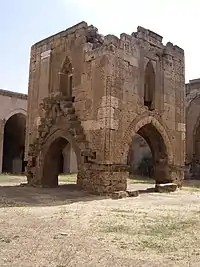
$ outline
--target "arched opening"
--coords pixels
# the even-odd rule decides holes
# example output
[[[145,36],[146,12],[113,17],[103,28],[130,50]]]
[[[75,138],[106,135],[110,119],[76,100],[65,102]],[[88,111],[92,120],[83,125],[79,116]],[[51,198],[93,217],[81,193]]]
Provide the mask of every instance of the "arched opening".
[[[77,161],[75,153],[69,142],[64,138],[63,137],[59,137],[51,143],[44,159],[43,173],[42,178],[42,185],[48,187],[54,187],[58,186],[59,180],[64,182],[68,182],[68,181],[67,177],[63,178],[63,175],[70,174],[76,174],[77,172]]]
[[[154,108],[154,104],[155,86],[155,73],[153,65],[151,61],[149,61],[146,66],[145,71],[144,91],[144,105],[148,107],[149,110],[153,110]]]
[[[153,160],[151,151],[149,146],[145,139],[140,135],[136,133],[132,140],[131,146],[129,150],[128,157],[128,164],[130,167],[130,175],[132,176],[137,175],[152,178],[153,174]]]
[[[60,91],[63,96],[72,97],[72,93],[73,79],[73,70],[72,65],[68,57],[67,56],[62,66],[61,72],[59,74],[59,87]]]
[[[19,174],[24,172],[25,167],[24,162],[25,140],[26,118],[24,114],[18,113],[10,117],[7,121],[4,128],[4,133],[3,154],[3,161],[2,172],[7,173],[12,173]]]
[[[130,174],[134,174],[138,171],[143,174],[152,178],[158,183],[167,182],[169,181],[168,158],[166,147],[162,136],[159,132],[155,127],[155,126],[149,123],[140,128],[137,133],[132,139],[132,143],[129,150],[127,162],[130,167]]]
[[[193,135],[193,156],[191,164],[191,174],[192,178],[197,179],[199,179],[200,175],[200,123],[199,120],[194,130]]]
[[[188,179],[199,179],[200,173],[200,113],[199,109],[200,103],[200,99],[199,95],[198,95],[191,100],[190,100],[187,106],[186,107],[186,155],[185,178]]]

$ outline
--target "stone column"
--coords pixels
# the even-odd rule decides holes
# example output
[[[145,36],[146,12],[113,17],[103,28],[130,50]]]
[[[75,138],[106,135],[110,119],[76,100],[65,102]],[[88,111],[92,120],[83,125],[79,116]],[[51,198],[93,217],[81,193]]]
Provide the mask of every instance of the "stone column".
[[[39,103],[41,103],[43,99],[49,95],[50,77],[50,73],[51,55],[51,50],[49,50],[42,53],[41,52],[40,70],[39,87],[39,94],[38,99],[39,97]]]
[[[3,161],[3,150],[4,134],[4,128],[5,124],[4,120],[0,120],[0,173],[2,173]]]
[[[69,142],[65,148],[64,147],[62,154],[63,152],[63,173],[66,174],[70,173],[70,145]]]
[[[77,173],[78,171],[77,164],[77,160],[76,155],[73,149],[71,147],[70,152],[70,173]]]
[[[83,169],[82,170],[78,172],[77,179],[77,183],[80,188],[85,190],[89,192],[90,193],[100,195],[106,195],[112,193],[116,191],[126,191],[127,187],[127,179],[129,175],[129,170],[128,166],[124,165],[108,164],[89,164],[85,164]]]

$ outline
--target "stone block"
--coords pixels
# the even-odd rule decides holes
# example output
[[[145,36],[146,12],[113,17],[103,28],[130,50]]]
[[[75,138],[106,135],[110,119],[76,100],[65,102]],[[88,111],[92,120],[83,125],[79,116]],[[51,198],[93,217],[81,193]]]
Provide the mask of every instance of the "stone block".
[[[112,199],[119,199],[126,198],[128,196],[126,191],[116,191],[118,192],[113,192],[111,196]]]
[[[176,191],[177,187],[177,184],[173,183],[168,183],[164,184],[157,184],[155,187],[155,191],[161,193],[173,192]]]
[[[137,190],[128,190],[126,191],[129,198],[130,197],[138,197],[139,195],[139,191]]]

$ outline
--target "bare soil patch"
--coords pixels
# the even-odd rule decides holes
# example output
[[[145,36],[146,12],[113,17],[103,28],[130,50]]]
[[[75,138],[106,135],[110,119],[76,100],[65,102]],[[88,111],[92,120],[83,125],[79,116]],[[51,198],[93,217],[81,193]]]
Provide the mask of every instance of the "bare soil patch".
[[[145,193],[136,198],[129,198],[117,200],[89,195],[87,193],[78,191],[74,183],[76,176],[61,177],[62,185],[55,189],[22,187],[18,185],[25,181],[25,177],[5,176],[0,176],[0,267],[55,267],[76,266],[80,267],[117,266],[167,266],[200,266],[200,182],[186,181],[184,188],[173,193],[164,194],[154,193]],[[129,188],[143,189],[152,187],[152,183],[148,184],[146,180],[129,180]]]

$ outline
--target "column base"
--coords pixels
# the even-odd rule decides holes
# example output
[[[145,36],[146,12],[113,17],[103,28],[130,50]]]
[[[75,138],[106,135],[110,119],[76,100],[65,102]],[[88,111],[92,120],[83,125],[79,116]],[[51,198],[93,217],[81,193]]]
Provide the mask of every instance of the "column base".
[[[85,190],[90,193],[100,195],[108,195],[114,192],[119,191],[126,191],[127,187],[128,170],[127,166],[121,165],[104,165],[100,165],[90,166],[89,168],[84,170],[80,170],[77,177],[77,184],[79,188]]]
[[[175,183],[180,188],[182,187],[184,178],[184,166],[172,165],[170,165],[169,168],[169,173],[171,180],[171,182]]]
[[[156,170],[154,180],[155,178],[156,184],[176,183],[179,188],[182,187],[184,178],[184,168],[183,166],[171,165],[163,166],[158,166]]]

